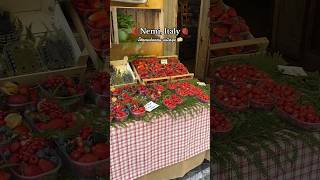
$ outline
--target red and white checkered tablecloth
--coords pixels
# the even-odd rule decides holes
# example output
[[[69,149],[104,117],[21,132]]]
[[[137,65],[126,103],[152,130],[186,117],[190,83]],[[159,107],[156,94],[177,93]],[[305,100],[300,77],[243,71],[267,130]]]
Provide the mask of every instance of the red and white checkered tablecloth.
[[[130,180],[135,179],[152,172],[160,169],[188,159],[210,149],[210,108],[204,108],[192,116],[187,113],[174,119],[167,115],[162,116],[161,118],[152,120],[152,122],[144,122],[138,121],[130,124],[125,128],[111,128],[110,133],[110,176],[111,180]]]
[[[267,153],[261,152],[263,163],[267,171],[268,177],[267,177],[257,170],[254,165],[249,163],[245,159],[239,158],[235,160],[241,164],[240,171],[243,175],[245,180],[320,180],[320,152],[314,152],[307,146],[301,142],[297,140],[298,152],[298,156],[296,162],[292,163],[285,161],[285,155],[289,153],[290,157],[293,153],[292,147],[287,146],[283,145],[285,151],[280,151],[276,148],[273,148],[273,151],[275,151],[279,157],[282,164],[283,170],[275,164],[271,155]],[[212,166],[211,175],[213,176],[212,180],[236,180],[238,179],[232,169],[222,169],[215,165]]]

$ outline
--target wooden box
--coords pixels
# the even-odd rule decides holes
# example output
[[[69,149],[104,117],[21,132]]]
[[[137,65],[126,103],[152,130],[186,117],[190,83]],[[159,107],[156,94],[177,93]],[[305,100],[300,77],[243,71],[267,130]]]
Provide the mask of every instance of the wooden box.
[[[134,65],[132,65],[133,70],[136,76],[136,77],[140,83],[145,84],[149,84],[158,83],[164,81],[174,81],[184,79],[192,79],[194,78],[194,74],[193,73],[189,73],[181,75],[170,76],[155,78],[141,78],[136,69]],[[163,59],[166,59],[171,57],[178,58],[178,56],[174,55],[172,56],[148,56],[138,57],[142,59],[145,58],[155,57],[158,58],[159,60]]]
[[[133,82],[131,83],[115,85],[112,85],[112,87],[119,87],[127,85],[132,85],[137,83],[137,79],[128,61],[128,57],[124,57],[124,59],[122,60],[111,61],[110,64],[111,65],[115,67],[115,69],[119,70],[121,72],[129,72],[131,75],[133,79]]]
[[[8,81],[12,81],[20,83],[36,84],[40,80],[45,79],[48,75],[53,74],[63,74],[69,76],[80,76],[84,74],[86,70],[87,66],[88,53],[86,49],[81,49],[78,44],[68,23],[64,15],[59,3],[54,0],[28,0],[24,1],[14,0],[0,0],[0,7],[11,12],[15,16],[19,18],[22,22],[24,26],[28,26],[32,22],[32,31],[36,37],[43,35],[47,30],[43,24],[47,24],[45,25],[52,31],[52,23],[58,28],[62,29],[65,33],[72,48],[73,53],[75,60],[76,66],[68,68],[35,73],[9,77],[3,78],[0,79],[0,82]],[[25,31],[21,34],[24,36]]]

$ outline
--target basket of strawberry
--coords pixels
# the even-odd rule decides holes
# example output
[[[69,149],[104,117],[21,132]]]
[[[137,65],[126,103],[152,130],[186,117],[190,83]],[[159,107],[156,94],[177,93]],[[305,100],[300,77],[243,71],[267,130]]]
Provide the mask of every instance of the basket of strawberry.
[[[251,91],[250,104],[253,107],[259,109],[271,110],[273,108],[274,104],[274,98],[269,94],[268,94],[266,90],[260,87],[256,86],[254,87],[253,87]]]
[[[63,157],[76,176],[80,178],[88,178],[105,177],[109,172],[109,146],[107,143],[107,136],[99,134],[94,132],[92,128],[89,127],[85,127],[80,131],[79,136],[73,138],[63,139],[56,142]]]
[[[109,83],[110,79],[109,75],[105,72],[101,72],[96,74],[91,78],[90,83],[91,94],[93,94],[93,98],[95,102],[96,105],[101,108],[105,108],[108,107],[108,103],[107,100],[110,95],[110,88]]]
[[[29,128],[25,122],[24,122],[22,117],[20,114],[16,113],[7,113],[3,111],[0,111],[0,151],[13,141],[18,139],[22,140],[31,136],[31,132]]]
[[[225,109],[231,111],[242,111],[246,110],[249,106],[249,96],[246,95],[246,91],[239,91],[239,93],[231,88],[232,87],[224,85],[220,85],[216,87],[213,94],[213,100],[217,102],[216,103]]]
[[[84,97],[86,93],[84,86],[80,84],[79,80],[67,77],[63,75],[50,75],[41,85],[40,83],[40,87],[43,93],[47,95],[52,96],[61,103],[65,105],[65,107],[76,109],[83,103]]]
[[[179,105],[183,103],[183,98],[177,95],[177,94],[173,94],[168,97],[164,99],[163,100],[162,102],[164,106],[166,106],[169,110],[173,110],[174,109]]]
[[[119,122],[121,122],[127,119],[129,115],[129,110],[126,108],[127,107],[121,104],[117,103],[116,104],[111,106],[111,113],[115,120]]]
[[[212,121],[210,125],[211,127],[211,131],[212,131],[214,135],[223,134],[230,132],[232,129],[233,128],[231,123],[230,122],[223,113],[219,112],[214,108],[212,108],[210,113],[211,117],[211,121]]]
[[[35,131],[42,132],[46,130],[63,130],[68,128],[72,128],[75,124],[77,118],[75,114],[73,113],[69,113],[63,110],[58,104],[56,100],[48,99],[43,99],[38,103],[37,107],[37,111],[33,112],[34,111],[26,111],[25,114],[26,119],[27,119]]]
[[[131,113],[133,117],[138,118],[140,118],[144,116],[146,112],[145,107],[141,104],[140,104],[137,102],[133,102],[129,107]]]
[[[314,106],[310,105],[300,105],[294,102],[289,101],[285,99],[282,99],[278,101],[277,106],[277,110],[280,116],[281,116],[297,126],[307,130],[314,131],[319,131],[320,129],[320,116],[318,112],[316,110]]]
[[[72,3],[75,8],[80,15],[82,16],[86,16],[95,12],[99,10],[99,9],[103,9],[105,6],[105,5],[104,1],[100,0],[72,0]]]
[[[6,162],[12,164],[16,164],[16,166],[10,168],[12,175],[17,179],[25,180],[36,179],[57,179],[57,174],[62,164],[61,160],[57,154],[53,149],[53,148],[49,146],[48,142],[42,138],[31,137],[25,140],[12,142],[8,148],[3,154],[4,158]]]

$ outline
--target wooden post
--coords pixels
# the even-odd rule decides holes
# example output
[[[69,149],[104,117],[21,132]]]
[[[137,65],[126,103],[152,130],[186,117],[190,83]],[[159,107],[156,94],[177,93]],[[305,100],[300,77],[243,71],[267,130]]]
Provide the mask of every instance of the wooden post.
[[[209,13],[210,4],[210,0],[201,0],[200,14],[199,21],[198,30],[197,51],[196,57],[195,76],[200,80],[205,80],[207,72],[209,58],[208,51],[209,53],[210,33],[209,27],[210,23],[210,20],[208,15]]]
[[[177,22],[178,6],[178,0],[164,0],[163,12],[164,16],[164,27],[167,27],[172,28],[177,26]],[[171,55],[176,54],[177,44],[179,43],[175,42],[172,42],[174,43],[164,43],[163,54],[164,55]],[[168,37],[170,38],[175,38],[174,34],[173,36]]]

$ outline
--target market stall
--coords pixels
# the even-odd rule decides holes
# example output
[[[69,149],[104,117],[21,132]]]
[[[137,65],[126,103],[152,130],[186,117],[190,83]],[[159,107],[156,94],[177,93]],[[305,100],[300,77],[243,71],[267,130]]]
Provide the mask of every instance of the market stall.
[[[213,81],[211,111],[212,128],[213,138],[211,144],[211,154],[212,168],[211,173],[214,179],[317,179],[319,175],[319,136],[319,102],[320,78],[319,73],[305,73],[296,67],[286,66],[286,62],[279,55],[258,55],[250,58],[246,57],[236,60],[216,63],[211,75]]]
[[[157,57],[142,57],[131,61],[131,66],[134,70],[134,79],[137,79],[137,84],[124,85],[111,87],[111,114],[110,118],[112,127],[110,130],[110,141],[111,179],[115,179],[119,178],[124,179],[145,179],[157,177],[161,179],[171,179],[184,176],[187,172],[201,164],[204,159],[208,158],[208,152],[210,143],[209,112],[209,86],[193,78],[185,67],[179,61],[177,56],[167,57]]]

